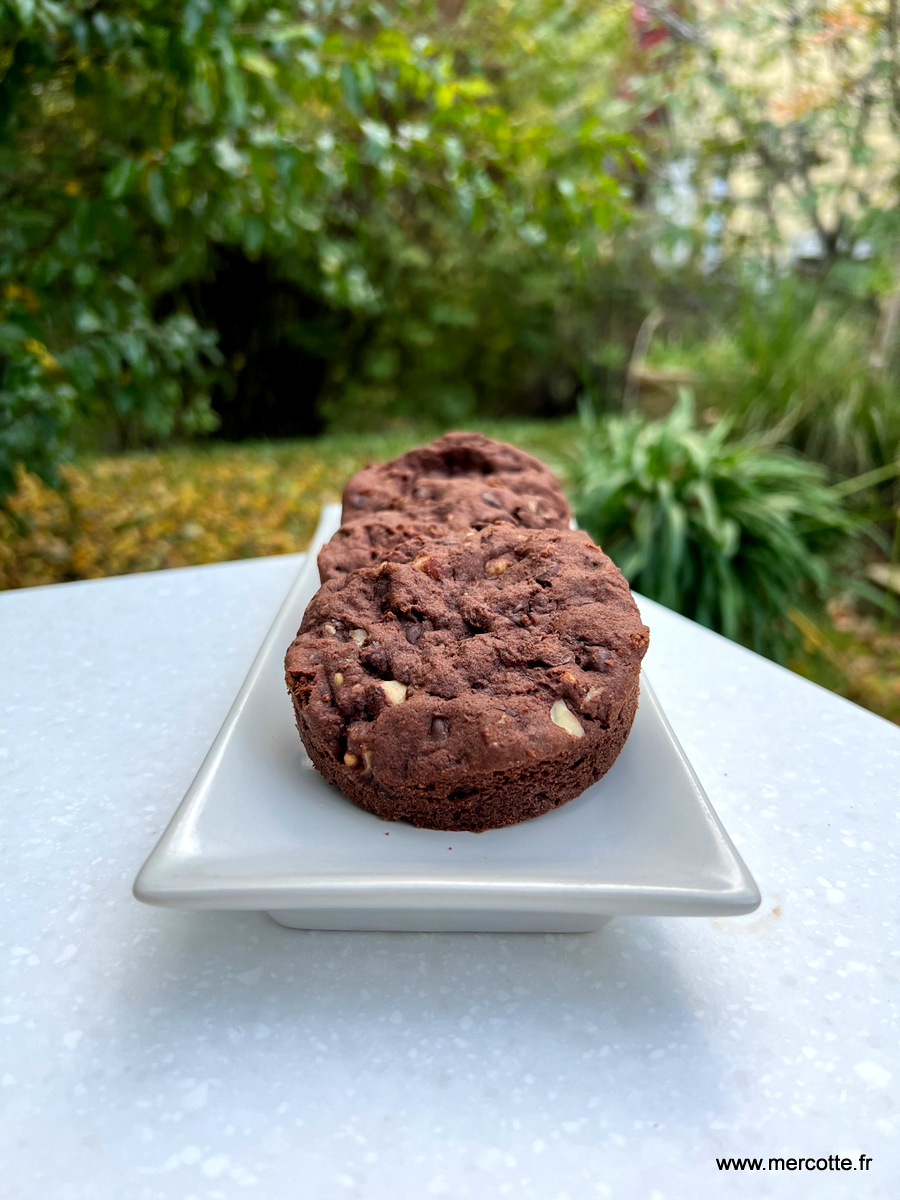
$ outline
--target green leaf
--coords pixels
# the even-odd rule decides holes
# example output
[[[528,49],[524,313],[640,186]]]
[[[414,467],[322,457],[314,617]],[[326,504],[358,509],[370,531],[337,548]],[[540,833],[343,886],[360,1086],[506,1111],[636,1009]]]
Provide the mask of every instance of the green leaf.
[[[107,173],[105,181],[105,188],[108,195],[113,199],[120,199],[127,192],[138,177],[141,169],[140,163],[133,159],[125,157],[119,160],[113,168]]]
[[[162,171],[155,169],[148,173],[146,181],[147,198],[152,215],[159,223],[166,226],[172,223],[172,211],[166,193]]]
[[[244,69],[263,78],[270,79],[274,78],[276,74],[275,65],[264,55],[255,51],[244,51],[241,56],[241,62]]]

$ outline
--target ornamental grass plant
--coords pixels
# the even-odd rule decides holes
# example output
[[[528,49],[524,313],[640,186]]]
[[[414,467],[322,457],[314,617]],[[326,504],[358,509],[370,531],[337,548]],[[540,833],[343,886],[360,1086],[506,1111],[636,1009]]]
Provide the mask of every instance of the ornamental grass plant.
[[[675,408],[663,419],[652,421],[638,414],[598,418],[590,408],[583,409],[583,440],[572,467],[574,509],[579,522],[615,561],[637,591],[783,664],[801,636],[792,615],[809,605],[820,610],[834,585],[838,564],[852,552],[859,525],[840,492],[829,484],[824,468],[784,449],[772,449],[753,439],[736,439],[727,420],[706,429],[696,428],[693,397],[683,389]]]
[[[875,320],[864,321],[858,312],[848,312],[845,303],[804,281],[786,277],[768,294],[744,293],[731,328],[736,367],[724,410],[734,414],[742,431],[764,435],[771,442],[778,438],[839,475],[853,476],[881,468],[900,457],[900,402],[896,361],[874,364]]]

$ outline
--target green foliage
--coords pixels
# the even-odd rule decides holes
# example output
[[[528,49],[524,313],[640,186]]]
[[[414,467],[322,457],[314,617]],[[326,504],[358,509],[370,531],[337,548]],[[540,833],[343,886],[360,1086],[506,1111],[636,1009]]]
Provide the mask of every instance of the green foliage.
[[[873,320],[865,324],[861,315],[850,312],[821,289],[803,285],[802,281],[785,279],[770,294],[747,294],[742,299],[732,339],[740,360],[728,406],[738,414],[742,428],[751,431],[774,430],[799,449],[840,475],[858,475],[900,458],[900,402],[896,380],[888,370],[874,369],[870,362]]]
[[[692,369],[706,404],[731,418],[738,432],[762,436],[770,443],[784,442],[841,476],[856,476],[900,460],[900,383],[895,362],[873,365],[875,317],[861,308],[849,308],[846,298],[838,299],[825,284],[786,276],[769,286],[747,286],[730,310],[718,313],[712,332],[707,322],[704,335],[657,342],[648,356],[649,362]]]
[[[282,275],[324,309],[344,314],[347,334],[325,386],[334,414],[349,397],[376,411],[381,392],[428,398],[437,415],[456,419],[489,393],[537,371],[547,351],[571,373],[578,337],[566,338],[566,320],[595,284],[598,234],[624,215],[614,172],[623,170],[631,149],[610,69],[625,32],[625,6],[531,0],[513,7],[474,1],[452,20],[435,4],[362,4],[357,0],[307,0],[286,6],[245,0],[115,0],[98,7],[92,0],[0,2],[0,203],[0,320],[9,331],[0,347],[6,454],[49,472],[75,420],[102,409],[139,437],[210,426],[209,390],[217,363],[214,332],[199,329],[183,285],[209,272],[219,246],[276,262]],[[43,421],[52,435],[41,443],[33,429]]]
[[[769,450],[751,441],[732,440],[724,421],[704,432],[694,427],[693,400],[685,391],[670,416],[655,422],[636,415],[599,420],[585,411],[584,444],[574,469],[576,519],[617,563],[636,590],[689,617],[783,663],[797,638],[790,610],[813,600],[822,601],[832,584],[834,554],[844,546],[855,526],[836,492],[827,486],[823,469],[782,450]]]
[[[23,463],[47,482],[56,486],[59,482],[57,465],[64,452],[73,421],[75,391],[60,375],[55,362],[40,342],[27,337],[21,326],[7,320],[0,324],[0,361],[5,361],[0,388],[0,501],[15,489],[17,468]]]

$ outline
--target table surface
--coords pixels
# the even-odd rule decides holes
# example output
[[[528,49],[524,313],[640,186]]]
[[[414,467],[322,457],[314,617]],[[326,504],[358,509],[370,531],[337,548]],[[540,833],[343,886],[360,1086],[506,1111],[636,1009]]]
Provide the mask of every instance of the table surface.
[[[0,758],[4,855],[0,1012],[0,1195],[48,1200],[229,1200],[233,1197],[515,1197],[519,1200],[705,1200],[710,1197],[897,1197],[900,1184],[898,853],[899,729],[647,601],[640,603],[653,637],[647,667],[664,707],[715,807],[762,889],[762,907],[750,916],[726,919],[618,918],[594,935],[338,933],[290,931],[255,913],[197,913],[143,907],[131,897],[131,883],[195,773],[300,563],[300,555],[5,593],[0,598]],[[717,1157],[851,1158],[855,1171],[720,1171]]]

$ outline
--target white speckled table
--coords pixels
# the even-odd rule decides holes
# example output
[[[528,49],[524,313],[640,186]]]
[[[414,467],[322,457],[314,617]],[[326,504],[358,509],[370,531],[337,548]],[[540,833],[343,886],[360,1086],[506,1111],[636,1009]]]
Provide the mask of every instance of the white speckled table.
[[[733,919],[615,919],[599,933],[580,935],[302,933],[281,928],[261,914],[195,913],[144,908],[131,897],[131,882],[197,769],[296,570],[296,556],[8,593],[0,596],[0,756],[3,844],[0,1021],[0,1196],[44,1200],[183,1200],[471,1197],[513,1196],[520,1200],[705,1200],[709,1197],[896,1197],[900,1192],[898,817],[900,730],[646,601],[641,606],[653,635],[648,666],[659,696],[707,791],[764,893],[758,913]],[[722,1156],[845,1158],[850,1170],[719,1171]]]

